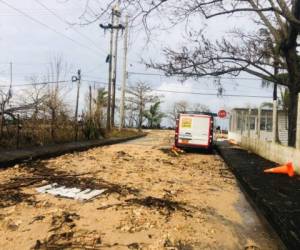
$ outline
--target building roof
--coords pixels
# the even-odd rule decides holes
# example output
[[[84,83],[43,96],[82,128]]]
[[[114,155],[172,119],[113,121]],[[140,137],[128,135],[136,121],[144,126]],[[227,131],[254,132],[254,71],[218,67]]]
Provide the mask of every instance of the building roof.
[[[233,108],[231,111],[231,113],[236,112],[249,112],[249,109],[251,109],[251,113],[256,113],[258,112],[258,108]],[[273,109],[268,108],[265,108],[261,109],[261,112],[268,113],[272,113],[273,111]],[[287,112],[281,109],[278,109],[277,112],[281,113],[285,113]]]

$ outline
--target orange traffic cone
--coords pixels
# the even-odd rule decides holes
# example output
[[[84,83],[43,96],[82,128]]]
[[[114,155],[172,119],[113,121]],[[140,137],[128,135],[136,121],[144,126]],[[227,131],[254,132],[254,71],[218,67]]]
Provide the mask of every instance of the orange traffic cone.
[[[293,177],[295,174],[294,167],[292,163],[293,162],[289,162],[284,165],[283,165],[276,167],[264,170],[265,173],[272,173],[287,174],[291,177]]]

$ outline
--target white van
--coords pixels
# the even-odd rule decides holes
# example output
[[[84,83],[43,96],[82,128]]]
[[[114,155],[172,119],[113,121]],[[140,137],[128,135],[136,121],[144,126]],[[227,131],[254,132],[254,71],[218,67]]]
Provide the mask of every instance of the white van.
[[[202,148],[210,150],[212,149],[213,141],[213,132],[214,114],[210,113],[200,112],[189,112],[187,113],[180,113],[177,120],[176,124],[175,137],[175,146],[179,148]]]

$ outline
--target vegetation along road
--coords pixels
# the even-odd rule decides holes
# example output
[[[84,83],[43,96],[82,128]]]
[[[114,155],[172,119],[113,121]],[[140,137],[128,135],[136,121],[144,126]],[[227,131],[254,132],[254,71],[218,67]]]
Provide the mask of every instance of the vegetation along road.
[[[177,156],[170,151],[173,140],[173,131],[157,131],[149,132],[147,137],[120,144],[95,148],[84,152],[69,154],[47,160],[32,162],[1,170],[0,181],[0,216],[1,220],[0,241],[0,249],[281,249],[276,236],[267,226],[262,223],[241,192],[233,176],[228,170],[222,159],[215,154],[184,153]],[[39,193],[35,188],[52,183],[69,187],[100,189],[106,190],[103,194],[89,201],[85,202]]]

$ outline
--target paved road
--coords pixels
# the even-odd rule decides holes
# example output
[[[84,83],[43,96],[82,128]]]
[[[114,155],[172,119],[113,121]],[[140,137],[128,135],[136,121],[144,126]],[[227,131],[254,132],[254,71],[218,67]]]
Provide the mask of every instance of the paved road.
[[[0,217],[3,221],[0,233],[0,249],[44,249],[48,247],[59,249],[81,249],[85,248],[102,249],[246,249],[281,249],[275,234],[263,224],[244,197],[231,173],[218,155],[188,153],[176,156],[170,151],[173,135],[173,131],[151,131],[147,137],[120,144],[95,148],[84,152],[71,154],[0,171]],[[36,187],[54,182],[69,187],[99,189],[106,189],[106,193],[89,202],[84,203],[37,192]]]

